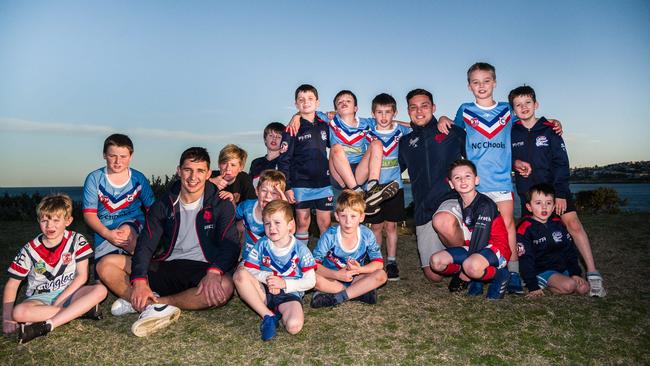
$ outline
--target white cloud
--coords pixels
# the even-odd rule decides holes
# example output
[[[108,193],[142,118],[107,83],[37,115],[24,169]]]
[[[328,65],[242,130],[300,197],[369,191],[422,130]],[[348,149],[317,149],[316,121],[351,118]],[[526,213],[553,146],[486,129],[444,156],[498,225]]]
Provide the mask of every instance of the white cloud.
[[[133,136],[149,138],[189,141],[205,141],[212,142],[221,140],[232,141],[235,139],[238,141],[253,139],[256,141],[260,140],[263,131],[249,131],[226,134],[212,134],[198,133],[180,130],[173,130],[142,128],[119,130],[109,126],[86,124],[54,123],[49,123],[32,121],[13,118],[8,118],[0,117],[0,131],[13,132],[23,132],[49,134],[53,133],[62,134],[93,135],[105,136],[109,134],[118,132],[127,134]]]

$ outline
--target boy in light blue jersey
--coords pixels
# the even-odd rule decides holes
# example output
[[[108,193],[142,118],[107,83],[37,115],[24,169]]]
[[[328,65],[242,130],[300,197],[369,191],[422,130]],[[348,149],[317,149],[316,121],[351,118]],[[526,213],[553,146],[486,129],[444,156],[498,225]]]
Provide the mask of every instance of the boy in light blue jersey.
[[[403,182],[401,176],[401,171],[398,160],[398,152],[399,140],[411,131],[411,129],[395,122],[393,118],[397,112],[395,98],[385,93],[376,96],[372,102],[372,111],[375,123],[374,128],[369,131],[367,138],[381,142],[383,156],[379,184],[385,184],[395,181],[399,186],[399,190],[394,197],[384,201],[380,205],[380,210],[378,214],[366,217],[365,223],[369,223],[380,247],[383,238],[382,229],[386,231],[386,240],[387,258],[386,269],[388,280],[393,281],[399,280],[399,271],[396,260],[397,234],[397,222],[404,220],[404,199]]]
[[[260,327],[262,340],[267,341],[275,336],[280,319],[288,333],[295,334],[301,330],[304,322],[304,315],[302,307],[303,292],[313,288],[315,281],[314,270],[316,266],[314,259],[308,248],[291,234],[295,227],[291,205],[285,201],[275,200],[266,205],[263,211],[263,217],[266,237],[259,240],[244,260],[245,269],[238,271],[239,275],[235,279],[235,284],[240,298],[262,317],[262,322]]]
[[[349,190],[344,190],[337,200],[335,216],[340,225],[332,227],[322,236],[313,252],[314,257],[318,266],[316,273],[316,293],[312,296],[311,307],[316,308],[334,306],[350,299],[355,299],[370,304],[375,304],[377,300],[376,289],[385,283],[387,279],[386,273],[383,269],[383,258],[379,247],[371,230],[360,224],[364,220],[365,203],[362,193]]]
[[[281,172],[274,170],[264,170],[259,177],[258,184],[256,189],[257,199],[252,199],[246,200],[237,205],[235,216],[239,231],[244,233],[241,257],[243,262],[247,257],[250,251],[260,238],[264,236],[264,228],[262,214],[264,207],[272,201],[280,199],[286,201],[286,197],[284,193],[286,186],[286,181],[284,176]]]
[[[104,141],[103,156],[106,161],[106,167],[95,170],[88,175],[84,184],[83,209],[84,222],[95,232],[94,241],[94,255],[96,261],[108,254],[129,254],[133,253],[136,241],[144,223],[144,213],[153,203],[155,199],[153,192],[147,179],[142,173],[129,167],[133,152],[133,143],[128,136],[121,134],[113,134]]]

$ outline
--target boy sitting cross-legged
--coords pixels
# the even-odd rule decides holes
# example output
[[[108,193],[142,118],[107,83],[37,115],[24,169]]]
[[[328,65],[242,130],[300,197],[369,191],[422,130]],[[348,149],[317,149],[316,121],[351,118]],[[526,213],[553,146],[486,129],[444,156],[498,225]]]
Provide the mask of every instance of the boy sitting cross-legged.
[[[89,259],[93,252],[90,245],[81,234],[66,229],[72,222],[72,202],[67,195],[53,195],[44,197],[36,209],[41,232],[37,237],[21,248],[8,270],[9,277],[3,291],[3,333],[13,333],[17,328],[19,343],[25,343],[39,336],[45,335],[55,328],[81,316],[101,319],[97,306],[107,295],[107,289],[101,284],[85,285],[88,279]],[[23,303],[13,306],[21,280],[28,279],[27,297]]]
[[[532,213],[532,217],[525,217],[518,227],[517,236],[521,273],[529,292],[527,297],[536,297],[543,296],[543,289],[547,288],[554,294],[576,294],[585,295],[590,289],[588,284],[581,276],[581,271],[573,241],[562,221],[559,217],[553,215],[555,208],[555,198],[553,188],[547,184],[539,184],[531,187],[526,196],[526,207]]]
[[[363,193],[345,189],[337,199],[335,216],[340,225],[332,227],[322,236],[313,252],[315,260],[318,265],[316,273],[316,291],[312,297],[311,306],[317,308],[337,305],[349,299],[357,299],[369,304],[374,304],[377,300],[376,289],[387,281],[386,273],[383,269],[383,261],[380,249],[371,230],[360,224],[364,220],[365,204]]]
[[[487,299],[500,299],[504,296],[509,276],[507,261],[511,254],[508,242],[508,235],[503,219],[499,213],[496,204],[487,196],[476,191],[476,186],[480,180],[476,173],[476,168],[472,162],[468,160],[460,159],[451,164],[449,172],[450,186],[460,194],[459,202],[462,212],[462,216],[457,218],[465,240],[465,245],[447,248],[432,255],[430,261],[431,270],[445,276],[460,274],[460,280],[470,281],[468,295],[477,296],[483,294],[483,283],[489,283],[487,294]]]
[[[296,334],[301,330],[304,322],[304,316],[302,306],[302,298],[305,291],[313,288],[315,281],[314,269],[316,265],[310,252],[306,245],[295,239],[291,233],[295,228],[295,224],[291,205],[287,202],[282,200],[275,200],[266,205],[263,211],[264,226],[266,237],[260,239],[246,257],[244,261],[245,270],[238,271],[234,281],[240,298],[262,317],[261,330],[262,340],[267,341],[276,336],[276,329],[281,319],[286,330],[291,334]]]

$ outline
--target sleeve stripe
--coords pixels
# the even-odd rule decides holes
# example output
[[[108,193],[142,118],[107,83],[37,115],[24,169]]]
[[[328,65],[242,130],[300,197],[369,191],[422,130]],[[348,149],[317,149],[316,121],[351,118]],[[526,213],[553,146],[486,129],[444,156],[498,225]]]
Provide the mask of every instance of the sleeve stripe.
[[[258,269],[259,271],[260,267],[259,266],[247,261],[245,261],[244,264],[245,267],[249,268]]]
[[[88,244],[85,245],[78,249],[75,253],[76,256],[80,256],[87,252],[89,251],[87,250],[91,250],[91,246]]]
[[[99,211],[95,208],[85,208],[81,211],[84,213],[96,213]]]
[[[303,273],[313,269],[316,269],[317,267],[317,265],[313,265],[313,266],[304,267],[301,269],[301,273],[302,271]]]
[[[383,258],[374,258],[376,259],[371,259],[371,262],[378,262],[382,263],[384,262]]]
[[[18,265],[14,262],[12,262],[10,266],[10,269],[18,273],[19,274],[25,275],[30,271]]]

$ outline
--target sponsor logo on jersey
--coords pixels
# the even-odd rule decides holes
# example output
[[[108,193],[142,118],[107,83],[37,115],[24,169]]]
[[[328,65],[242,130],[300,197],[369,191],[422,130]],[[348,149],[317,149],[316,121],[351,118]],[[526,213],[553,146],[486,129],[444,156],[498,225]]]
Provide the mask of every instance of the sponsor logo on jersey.
[[[311,134],[309,133],[307,133],[307,134],[299,136],[298,137],[298,141],[302,141],[307,140],[312,138]]]
[[[212,211],[206,210],[205,210],[203,214],[203,217],[205,221],[211,221],[213,217]]]
[[[134,198],[135,200],[135,195],[132,194],[128,194],[126,198],[128,202],[133,202]]]
[[[39,274],[44,274],[46,271],[46,266],[44,262],[42,261],[38,261],[34,267],[34,271]]]
[[[488,216],[479,215],[477,221],[491,222],[492,220],[492,218]]]
[[[285,154],[288,149],[288,143],[285,141],[284,140],[281,144],[280,148],[280,152]]]
[[[489,149],[487,148],[504,149],[505,147],[505,143],[501,142],[497,142],[485,141],[483,142],[479,142],[471,143],[471,148],[474,149],[478,149],[482,148]]]
[[[327,132],[325,131],[321,131],[321,138],[323,141],[327,141]]]
[[[472,220],[471,222],[471,218],[472,217],[468,216],[466,217],[465,218],[465,223],[467,226],[471,226]]]
[[[545,137],[547,136],[538,136],[536,139],[536,147],[548,146],[548,139]]]
[[[437,143],[441,143],[445,138],[448,135],[446,135],[442,133],[439,133],[435,135],[434,139]]]
[[[270,256],[263,256],[261,261],[262,265],[266,267],[270,267],[271,265],[271,260]]]
[[[514,148],[519,147],[523,147],[524,145],[524,141],[519,141],[521,142],[516,142],[512,143],[512,147]]]
[[[564,143],[560,143],[562,144],[560,146],[562,150],[566,152],[566,148]]]
[[[419,141],[419,137],[415,137],[417,138],[411,139],[409,141],[409,145],[412,147],[418,147],[417,142]]]
[[[562,240],[562,232],[558,231],[556,231],[552,233],[553,240],[557,243],[561,242]]]
[[[536,245],[541,244],[546,242],[546,237],[542,237],[538,239],[534,239],[532,243]]]
[[[215,229],[213,228],[215,227],[214,224],[207,224],[209,225],[204,225],[203,228],[205,230]]]
[[[70,253],[65,253],[62,258],[64,266],[70,263],[72,259],[72,257]]]

